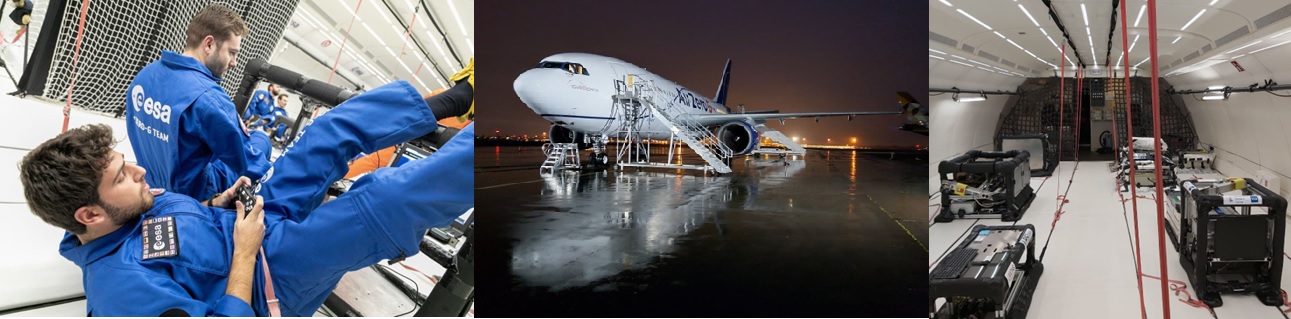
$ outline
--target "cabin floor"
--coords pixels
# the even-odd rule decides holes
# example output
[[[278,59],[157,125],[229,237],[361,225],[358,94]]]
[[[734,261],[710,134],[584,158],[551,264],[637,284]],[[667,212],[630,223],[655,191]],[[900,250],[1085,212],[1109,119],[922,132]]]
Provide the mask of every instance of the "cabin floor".
[[[1223,305],[1209,310],[1188,305],[1185,301],[1197,297],[1174,248],[1167,237],[1162,243],[1158,237],[1158,214],[1154,188],[1138,188],[1138,235],[1142,255],[1135,255],[1134,211],[1130,192],[1119,193],[1114,181],[1115,175],[1107,168],[1111,161],[1063,161],[1051,177],[1033,177],[1030,183],[1037,196],[1018,222],[1003,222],[998,219],[957,219],[951,222],[933,223],[932,218],[940,208],[940,194],[934,194],[929,201],[929,272],[935,267],[952,247],[963,239],[973,225],[1033,225],[1036,229],[1036,258],[1041,258],[1041,251],[1045,252],[1041,261],[1045,268],[1033,297],[1028,318],[1140,318],[1140,285],[1136,279],[1135,258],[1142,256],[1142,307],[1150,318],[1162,318],[1162,288],[1160,280],[1148,276],[1159,276],[1162,249],[1169,279],[1175,283],[1166,297],[1172,318],[1287,318],[1283,311],[1291,308],[1265,306],[1253,295],[1223,294]],[[1219,171],[1179,173],[1180,179],[1225,177]],[[1062,207],[1063,213],[1056,217],[1059,205],[1058,196],[1065,193],[1069,202]],[[1173,205],[1166,203],[1165,214],[1174,213]],[[1284,267],[1282,284],[1285,288],[1289,281]]]

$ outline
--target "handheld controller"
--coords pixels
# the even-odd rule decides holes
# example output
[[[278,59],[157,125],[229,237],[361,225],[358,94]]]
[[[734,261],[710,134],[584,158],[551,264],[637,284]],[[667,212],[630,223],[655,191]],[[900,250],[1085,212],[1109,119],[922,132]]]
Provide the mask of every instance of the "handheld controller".
[[[255,200],[254,193],[251,185],[242,185],[236,192],[236,199],[244,205],[244,212],[249,213],[252,211]]]

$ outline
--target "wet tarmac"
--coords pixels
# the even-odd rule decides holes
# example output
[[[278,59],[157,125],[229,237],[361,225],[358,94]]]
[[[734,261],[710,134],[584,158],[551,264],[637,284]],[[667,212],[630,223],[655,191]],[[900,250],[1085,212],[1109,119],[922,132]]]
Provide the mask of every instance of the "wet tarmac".
[[[543,178],[536,168],[545,158],[536,147],[477,147],[476,199],[478,224],[477,299],[483,307],[479,315],[492,317],[575,316],[731,316],[754,317],[779,316],[917,317],[926,314],[927,217],[925,212],[927,161],[913,156],[870,155],[844,151],[809,150],[807,156],[788,160],[771,157],[734,161],[734,173],[717,176],[674,169],[567,171]],[[686,163],[699,163],[698,157],[683,156]]]

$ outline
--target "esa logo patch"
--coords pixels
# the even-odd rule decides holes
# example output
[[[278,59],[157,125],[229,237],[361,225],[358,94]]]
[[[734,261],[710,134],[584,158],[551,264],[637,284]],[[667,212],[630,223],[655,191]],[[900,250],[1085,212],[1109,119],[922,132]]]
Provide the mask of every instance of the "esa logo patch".
[[[142,225],[143,251],[142,259],[146,260],[154,258],[170,257],[178,255],[177,234],[175,228],[175,221],[173,216],[167,216],[163,217],[158,217],[145,220]]]
[[[168,124],[170,123],[171,113],[172,107],[145,95],[144,87],[137,85],[131,89],[131,94],[134,110],[136,112],[143,112],[151,116],[156,119]]]

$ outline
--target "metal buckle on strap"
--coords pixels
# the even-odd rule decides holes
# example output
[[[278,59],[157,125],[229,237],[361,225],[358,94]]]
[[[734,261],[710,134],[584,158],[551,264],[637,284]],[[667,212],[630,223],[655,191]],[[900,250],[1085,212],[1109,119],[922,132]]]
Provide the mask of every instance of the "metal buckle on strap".
[[[267,264],[267,259],[263,247],[260,249],[260,253],[264,274],[265,292],[266,304],[271,317],[281,317],[281,312],[279,306],[279,299],[277,299],[274,293],[273,283],[270,275],[269,268]]]

